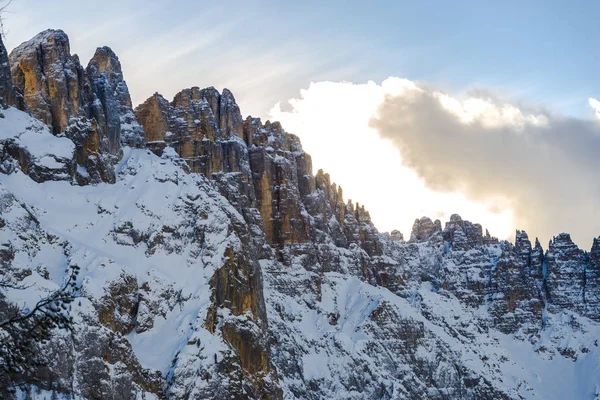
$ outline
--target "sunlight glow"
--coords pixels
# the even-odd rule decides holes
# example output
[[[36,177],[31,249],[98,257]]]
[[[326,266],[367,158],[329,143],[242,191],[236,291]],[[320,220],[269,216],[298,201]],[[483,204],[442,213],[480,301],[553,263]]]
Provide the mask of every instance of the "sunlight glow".
[[[451,214],[458,213],[465,219],[480,223],[498,238],[514,238],[513,212],[509,209],[500,209],[494,204],[484,204],[470,201],[459,193],[442,193],[428,189],[415,172],[403,166],[401,156],[390,142],[381,138],[375,130],[369,126],[369,122],[386,95],[409,95],[413,91],[422,91],[415,83],[405,79],[389,78],[380,84],[370,81],[364,85],[347,82],[325,82],[311,83],[308,89],[302,90],[299,98],[289,99],[291,111],[284,111],[279,103],[270,110],[271,119],[280,121],[287,131],[296,134],[301,138],[305,151],[312,155],[314,172],[321,168],[331,175],[331,179],[343,188],[345,198],[365,205],[377,227],[382,231],[401,230],[407,240],[410,236],[411,228],[415,218],[426,216],[446,222]],[[463,112],[472,112],[480,116],[483,112],[466,105]]]

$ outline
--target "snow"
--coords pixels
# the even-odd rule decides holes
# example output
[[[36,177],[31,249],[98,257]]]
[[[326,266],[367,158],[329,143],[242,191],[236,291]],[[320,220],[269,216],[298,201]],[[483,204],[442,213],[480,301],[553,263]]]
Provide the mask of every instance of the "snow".
[[[34,158],[46,164],[55,166],[49,168],[57,168],[58,163],[49,160],[59,158],[72,159],[75,149],[75,145],[70,139],[63,137],[58,137],[51,134],[47,126],[23,112],[13,107],[3,110],[5,118],[0,118],[0,141],[13,139],[22,147],[26,148]]]
[[[78,187],[66,182],[50,181],[38,184],[19,171],[9,175],[0,174],[0,189],[14,195],[17,201],[28,205],[44,231],[59,238],[56,244],[46,244],[32,257],[23,252],[18,253],[13,265],[25,267],[37,263],[43,264],[54,281],[47,281],[35,272],[23,282],[34,285],[40,290],[16,291],[9,293],[11,300],[21,303],[31,304],[63,280],[67,263],[80,265],[84,293],[93,298],[102,297],[109,282],[118,280],[123,271],[137,277],[139,287],[145,282],[159,281],[163,283],[149,294],[160,302],[159,289],[172,285],[188,300],[181,305],[167,310],[166,315],[155,319],[153,328],[143,333],[132,332],[128,338],[142,366],[168,373],[174,357],[188,342],[192,335],[200,336],[204,342],[219,340],[199,325],[205,320],[210,300],[209,280],[216,269],[222,265],[223,253],[228,246],[236,248],[238,241],[228,230],[231,214],[243,219],[226,201],[215,192],[203,176],[185,174],[171,159],[157,157],[148,150],[125,148],[123,157],[117,168],[118,181],[114,184],[103,184]],[[148,235],[163,235],[166,246],[158,247],[150,256],[147,242],[134,243],[128,234],[116,232],[125,225]],[[205,233],[202,253],[198,242],[177,239],[171,234],[163,233],[164,227],[172,229],[185,239],[194,229],[202,228]],[[23,208],[15,207],[10,215],[2,215],[10,224],[27,215]],[[16,237],[5,237],[12,231],[0,230],[0,243],[18,241]],[[65,259],[60,241],[68,242],[70,259]],[[65,147],[55,146],[52,151],[61,152]],[[208,216],[204,219],[196,217],[200,211]],[[46,131],[30,134],[43,137]],[[48,167],[54,167],[52,163],[42,158]],[[175,246],[171,251],[166,244]]]
[[[110,284],[126,274],[134,276],[139,287],[147,287],[137,315],[138,323],[146,318],[153,323],[146,331],[133,329],[126,337],[141,365],[172,379],[174,373],[214,369],[214,361],[232,350],[218,333],[212,334],[203,326],[211,303],[210,278],[222,265],[226,248],[240,251],[240,240],[231,228],[232,224],[246,224],[243,218],[202,175],[184,173],[175,150],[167,146],[161,158],[146,150],[126,147],[116,168],[117,183],[80,186],[58,181],[37,183],[21,172],[0,175],[0,212],[9,229],[0,229],[0,249],[17,248],[11,266],[32,272],[22,282],[32,290],[8,290],[8,299],[28,308],[63,282],[70,264],[81,267],[80,282],[86,298],[72,307],[75,321],[82,326],[94,311],[93,301],[104,297]],[[356,244],[346,249],[324,243],[340,259],[336,271],[308,270],[302,256],[292,257],[290,266],[269,258],[260,260],[270,333],[276,338],[272,347],[272,361],[280,368],[288,366],[293,373],[278,372],[285,398],[294,398],[294,393],[320,388],[319,394],[329,398],[362,399],[366,395],[353,382],[364,378],[364,385],[385,389],[391,398],[405,398],[410,380],[419,381],[413,369],[418,363],[437,365],[430,378],[441,384],[453,380],[456,365],[463,366],[514,398],[535,399],[595,398],[600,391],[600,324],[569,312],[555,314],[543,309],[544,328],[539,337],[518,332],[511,336],[486,327],[491,319],[486,304],[471,309],[453,295],[428,282],[407,282],[404,295],[365,282],[351,273],[365,253]],[[53,136],[44,124],[11,107],[0,120],[0,141],[13,140],[28,150],[41,166],[52,169],[63,167],[59,160],[72,158],[75,146],[68,138]],[[471,282],[480,279],[480,265],[461,266],[457,260],[446,257],[451,249],[433,248],[424,244],[413,247],[422,263],[413,265],[411,260],[396,261],[393,254],[380,258],[395,268],[441,268]],[[500,246],[488,246],[486,255],[492,264],[501,256]],[[34,389],[30,399],[50,399],[51,392]],[[220,309],[221,321],[244,320],[247,316],[234,316]],[[194,389],[203,389],[208,384],[194,374]],[[439,390],[452,397],[451,388],[445,386]],[[276,154],[274,162],[287,162],[286,158]],[[83,167],[77,166],[79,174],[88,175]],[[19,390],[17,399],[25,399],[25,394]],[[403,337],[402,329],[413,330]],[[467,251],[461,256],[475,256]]]
[[[486,332],[479,330],[480,321],[489,318],[485,306],[475,310],[467,307],[453,296],[437,294],[429,282],[416,287],[411,298],[402,298],[384,288],[372,286],[354,277],[337,273],[325,273],[321,278],[321,298],[294,297],[278,291],[279,279],[287,279],[290,284],[296,285],[290,278],[310,280],[310,273],[297,266],[287,273],[287,278],[269,273],[274,267],[271,261],[264,260],[260,262],[265,271],[265,296],[273,330],[285,326],[282,336],[290,338],[302,352],[301,364],[304,380],[321,382],[320,387],[331,387],[331,398],[362,398],[361,394],[341,390],[339,383],[346,380],[353,369],[365,362],[371,370],[378,370],[388,389],[400,397],[403,389],[394,376],[384,365],[385,346],[376,354],[370,349],[377,341],[371,315],[381,306],[391,307],[400,318],[415,326],[424,325],[426,336],[416,350],[416,357],[423,360],[434,359],[440,351],[451,352],[459,363],[481,374],[497,388],[516,397],[535,399],[595,398],[600,386],[600,350],[594,344],[600,334],[600,324],[578,317],[585,330],[570,328],[567,315],[555,316],[552,324],[537,341],[513,335],[506,335],[494,330]],[[559,354],[556,349],[567,347],[581,349],[588,352],[579,353],[576,361]],[[298,390],[303,384],[286,376],[279,376],[285,391]],[[441,363],[438,374],[452,373],[452,365]],[[402,355],[390,353],[389,357],[402,364]],[[424,318],[421,307],[434,314],[433,318]],[[337,314],[336,324],[328,323],[330,314]],[[420,300],[418,308],[413,304],[417,296]],[[538,350],[544,346],[549,349],[547,353]],[[391,326],[401,321],[389,320]]]

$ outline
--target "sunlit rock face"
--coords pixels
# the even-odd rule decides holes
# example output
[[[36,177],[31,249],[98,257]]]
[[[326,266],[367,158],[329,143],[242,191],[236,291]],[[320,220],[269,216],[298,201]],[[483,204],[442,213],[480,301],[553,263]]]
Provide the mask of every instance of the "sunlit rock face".
[[[189,164],[191,172],[198,172],[210,177],[213,173],[226,172],[240,172],[248,174],[248,155],[242,138],[242,121],[239,109],[232,94],[226,89],[222,95],[214,88],[201,89],[195,87],[179,92],[170,103],[157,93],[135,109],[136,117],[145,129],[146,140],[158,154],[167,146],[172,147]]]
[[[313,172],[311,156],[304,152],[299,138],[285,131],[280,123],[242,116],[231,91],[192,87],[181,91],[170,102],[157,93],[133,111],[118,57],[107,47],[99,47],[85,70],[69,52],[68,39],[62,31],[46,31],[12,51],[8,74],[0,44],[0,95],[3,106],[18,106],[22,94],[24,112],[12,107],[0,111],[0,273],[28,287],[32,299],[51,291],[65,278],[65,269],[75,264],[81,268],[81,297],[70,306],[75,327],[69,332],[60,331],[36,349],[45,362],[25,374],[0,375],[1,398],[162,399],[454,399],[591,398],[596,391],[600,328],[600,238],[594,238],[590,253],[580,249],[563,232],[552,240],[547,251],[523,231],[516,231],[514,243],[497,240],[480,226],[453,214],[446,223],[425,217],[416,220],[407,242],[401,232],[378,233],[363,205],[343,198],[343,191],[324,170]],[[0,299],[0,313],[10,300],[22,299],[17,290]],[[17,382],[17,393],[6,390]]]
[[[89,90],[82,68],[77,57],[71,56],[69,40],[66,34],[60,30],[48,30],[39,34],[29,41],[22,44],[13,50],[10,55],[11,70],[13,83],[23,95],[27,107],[33,116],[51,126],[53,133],[64,132],[69,124],[69,118],[82,115],[82,107],[91,101]]]
[[[307,243],[318,236],[320,231],[331,233],[338,244],[360,243],[372,254],[380,252],[375,239],[377,234],[364,207],[351,208],[350,214],[336,185],[329,182],[329,176],[321,172],[313,177],[311,158],[303,151],[298,137],[284,131],[280,124],[249,117],[242,122],[240,111],[231,92],[225,89],[222,94],[212,87],[204,89],[195,87],[179,92],[170,103],[159,94],[155,94],[135,109],[135,113],[145,131],[147,144],[159,155],[168,147],[174,149],[188,164],[191,172],[198,172],[217,181],[226,197],[234,197],[238,205],[245,207],[254,207],[259,211],[267,241],[281,248],[286,245]],[[311,224],[319,229],[311,229]]]
[[[71,55],[68,36],[62,30],[47,30],[19,46],[12,51],[9,58],[12,81],[16,91],[23,96],[23,106],[31,115],[47,124],[53,134],[66,134],[76,145],[76,164],[81,167],[73,169],[72,179],[80,184],[95,183],[102,181],[114,182],[115,178],[112,168],[118,158],[122,140],[125,144],[137,147],[143,146],[143,130],[135,119],[131,107],[131,101],[118,58],[109,47],[98,48],[86,69],[81,66],[77,55]]]

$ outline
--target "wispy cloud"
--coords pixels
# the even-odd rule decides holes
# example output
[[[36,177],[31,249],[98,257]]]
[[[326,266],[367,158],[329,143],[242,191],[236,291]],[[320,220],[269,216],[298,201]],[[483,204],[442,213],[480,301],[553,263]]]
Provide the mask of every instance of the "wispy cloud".
[[[61,0],[60,6],[41,5],[38,0],[19,0],[6,22],[11,31],[6,44],[10,49],[46,28],[61,28],[70,36],[72,53],[78,53],[83,64],[92,56],[97,46],[111,46],[120,58],[134,104],[140,103],[157,91],[170,98],[183,88],[194,86],[214,86],[220,89],[227,87],[233,91],[244,113],[264,117],[275,102],[289,98],[312,80],[331,79],[352,79],[369,65],[377,64],[376,57],[355,57],[356,53],[370,47],[369,43],[346,36],[333,39],[335,31],[329,32],[331,37],[316,39],[299,20],[280,17],[270,6],[239,1],[226,5],[194,2],[122,1],[106,0],[100,8],[96,4],[72,0]]]

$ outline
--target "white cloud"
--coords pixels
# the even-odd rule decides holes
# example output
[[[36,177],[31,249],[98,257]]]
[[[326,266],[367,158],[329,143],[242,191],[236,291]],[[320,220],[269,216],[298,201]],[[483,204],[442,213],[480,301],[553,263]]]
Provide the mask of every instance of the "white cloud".
[[[593,238],[600,233],[600,184],[597,178],[600,167],[600,127],[592,120],[556,116],[550,113],[532,113],[496,99],[482,98],[474,95],[461,102],[449,94],[424,90],[409,96],[386,96],[371,124],[383,138],[390,140],[403,156],[402,163],[416,172],[429,188],[443,192],[459,191],[472,201],[492,202],[502,210],[512,210],[517,228],[527,230],[530,235],[546,240],[563,231],[570,232],[581,245],[587,247]],[[592,107],[600,106],[600,102],[590,101]]]
[[[380,230],[400,229],[407,236],[415,218],[424,215],[444,220],[455,212],[490,229],[491,234],[511,239],[515,228],[523,229],[545,241],[559,232],[568,231],[585,247],[600,231],[600,187],[596,174],[600,167],[600,137],[597,125],[588,120],[558,117],[546,112],[532,112],[479,92],[460,99],[401,78],[390,78],[380,83],[318,82],[301,91],[300,97],[289,100],[290,110],[285,112],[278,103],[270,112],[271,117],[280,121],[287,130],[299,135],[306,151],[312,155],[315,170],[322,167],[343,188],[345,197],[364,204]],[[590,104],[600,116],[600,102],[590,98]]]
[[[588,101],[589,105],[591,106],[595,113],[596,118],[600,119],[600,101],[594,98],[589,98]]]
[[[455,115],[461,123],[468,124],[478,123],[487,128],[499,128],[506,127],[513,128],[517,131],[521,131],[530,126],[538,127],[548,125],[548,118],[542,114],[525,114],[519,109],[513,105],[505,103],[500,105],[496,104],[490,99],[486,99],[471,97],[461,103],[460,101],[444,93],[438,92],[433,92],[433,94],[439,101],[444,109]]]
[[[424,215],[445,220],[453,213],[459,213],[465,218],[481,223],[494,234],[504,238],[512,235],[514,226],[511,209],[499,209],[497,204],[503,200],[499,197],[478,202],[470,201],[462,194],[437,192],[429,189],[413,170],[403,166],[400,154],[390,141],[381,138],[375,129],[369,126],[369,122],[386,96],[416,96],[425,91],[414,82],[398,78],[390,78],[379,84],[371,81],[365,84],[355,84],[348,82],[324,82],[312,83],[309,88],[301,91],[300,97],[289,100],[291,111],[284,111],[279,103],[269,112],[272,118],[280,121],[288,131],[299,135],[306,151],[312,155],[314,170],[321,168],[331,175],[333,181],[342,186],[345,198],[364,204],[369,211],[377,227],[381,230],[399,229],[408,237],[414,219]]]

